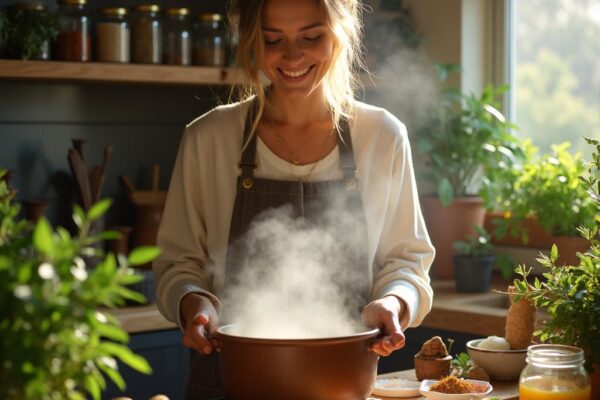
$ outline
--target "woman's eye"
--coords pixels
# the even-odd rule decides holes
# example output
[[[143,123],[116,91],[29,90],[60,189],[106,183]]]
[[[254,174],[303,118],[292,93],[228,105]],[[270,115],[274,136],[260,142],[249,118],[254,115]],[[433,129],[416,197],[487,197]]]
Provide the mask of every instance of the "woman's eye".
[[[265,39],[265,44],[268,45],[268,46],[277,44],[281,42],[281,39]]]
[[[317,34],[319,35],[311,36],[304,37],[304,39],[311,42],[315,42],[322,38],[322,34]]]

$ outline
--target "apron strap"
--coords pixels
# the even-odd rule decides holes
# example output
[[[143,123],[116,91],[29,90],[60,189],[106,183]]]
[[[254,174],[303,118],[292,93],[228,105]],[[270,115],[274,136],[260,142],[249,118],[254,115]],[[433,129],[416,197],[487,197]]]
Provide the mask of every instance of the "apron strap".
[[[356,174],[356,170],[357,170],[354,157],[351,136],[347,118],[342,118],[340,122],[340,131],[341,143],[339,144],[340,162],[340,166],[343,173],[343,178],[346,184],[347,189],[355,189],[357,185]]]
[[[245,124],[243,136],[243,145],[248,142],[242,153],[239,165],[241,169],[241,182],[244,187],[252,185],[252,179],[254,174],[254,170],[257,168],[256,159],[256,153],[257,133],[255,132],[250,139],[251,132],[258,105],[258,100],[254,98],[251,102],[245,121]]]

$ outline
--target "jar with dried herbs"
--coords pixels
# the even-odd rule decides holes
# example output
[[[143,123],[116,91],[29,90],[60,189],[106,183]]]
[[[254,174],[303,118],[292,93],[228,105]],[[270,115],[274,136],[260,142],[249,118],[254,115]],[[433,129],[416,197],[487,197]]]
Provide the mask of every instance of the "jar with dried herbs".
[[[58,17],[49,11],[45,5],[40,3],[20,3],[5,7],[5,13],[8,24],[4,28],[6,31],[5,46],[2,53],[4,57],[28,60],[50,60],[50,43],[55,40],[59,32],[59,28]]]
[[[107,8],[102,8],[100,11],[102,18],[96,25],[96,38],[97,60],[101,62],[107,62],[128,63],[130,60],[130,30],[127,18],[128,13],[126,8],[116,7],[111,7]]]
[[[90,19],[85,9],[87,0],[60,0],[57,13],[59,17],[60,27],[60,32],[58,36],[56,53],[57,59],[67,61],[75,61],[84,62],[91,61],[92,54],[90,24]]]
[[[131,24],[132,34],[132,56],[131,58],[133,63],[155,64],[161,64],[161,31],[160,8],[157,4],[141,4],[134,7]]]
[[[195,41],[194,62],[196,65],[209,66],[224,66],[226,59],[226,32],[222,15],[218,14],[201,14],[198,18],[195,30]]]
[[[169,8],[165,11],[163,43],[163,63],[173,65],[191,65],[192,61],[192,34],[188,8]]]

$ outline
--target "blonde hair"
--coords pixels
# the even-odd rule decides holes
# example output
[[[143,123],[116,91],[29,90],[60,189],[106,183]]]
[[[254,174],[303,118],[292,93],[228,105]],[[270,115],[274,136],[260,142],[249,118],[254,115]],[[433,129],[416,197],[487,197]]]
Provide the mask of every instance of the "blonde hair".
[[[354,102],[354,93],[360,86],[358,75],[361,70],[366,70],[362,57],[362,32],[360,0],[313,0],[318,3],[325,17],[326,23],[333,33],[334,41],[334,49],[331,63],[323,78],[323,88],[325,97],[331,112],[334,124],[338,126],[342,117],[349,117],[353,114]],[[233,89],[237,94],[237,100],[244,100],[256,95],[258,101],[258,105],[253,116],[252,133],[255,132],[267,102],[266,89],[260,78],[260,62],[264,49],[264,43],[262,33],[262,10],[266,0],[229,0],[229,22],[238,39],[238,45],[236,57],[236,63],[245,73],[249,81],[249,85],[239,85]]]

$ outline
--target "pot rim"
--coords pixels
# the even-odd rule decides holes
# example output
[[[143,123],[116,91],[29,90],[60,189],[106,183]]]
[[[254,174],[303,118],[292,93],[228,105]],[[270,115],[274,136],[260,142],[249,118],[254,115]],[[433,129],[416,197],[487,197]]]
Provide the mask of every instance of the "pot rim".
[[[239,342],[260,344],[283,345],[319,345],[326,341],[329,344],[356,341],[373,338],[379,335],[381,331],[379,328],[374,328],[364,327],[368,330],[354,334],[342,336],[296,339],[298,338],[285,338],[281,339],[275,338],[261,338],[235,335],[224,332],[227,330],[236,325],[237,324],[228,324],[219,327],[217,330],[217,335],[220,340],[227,339]]]

